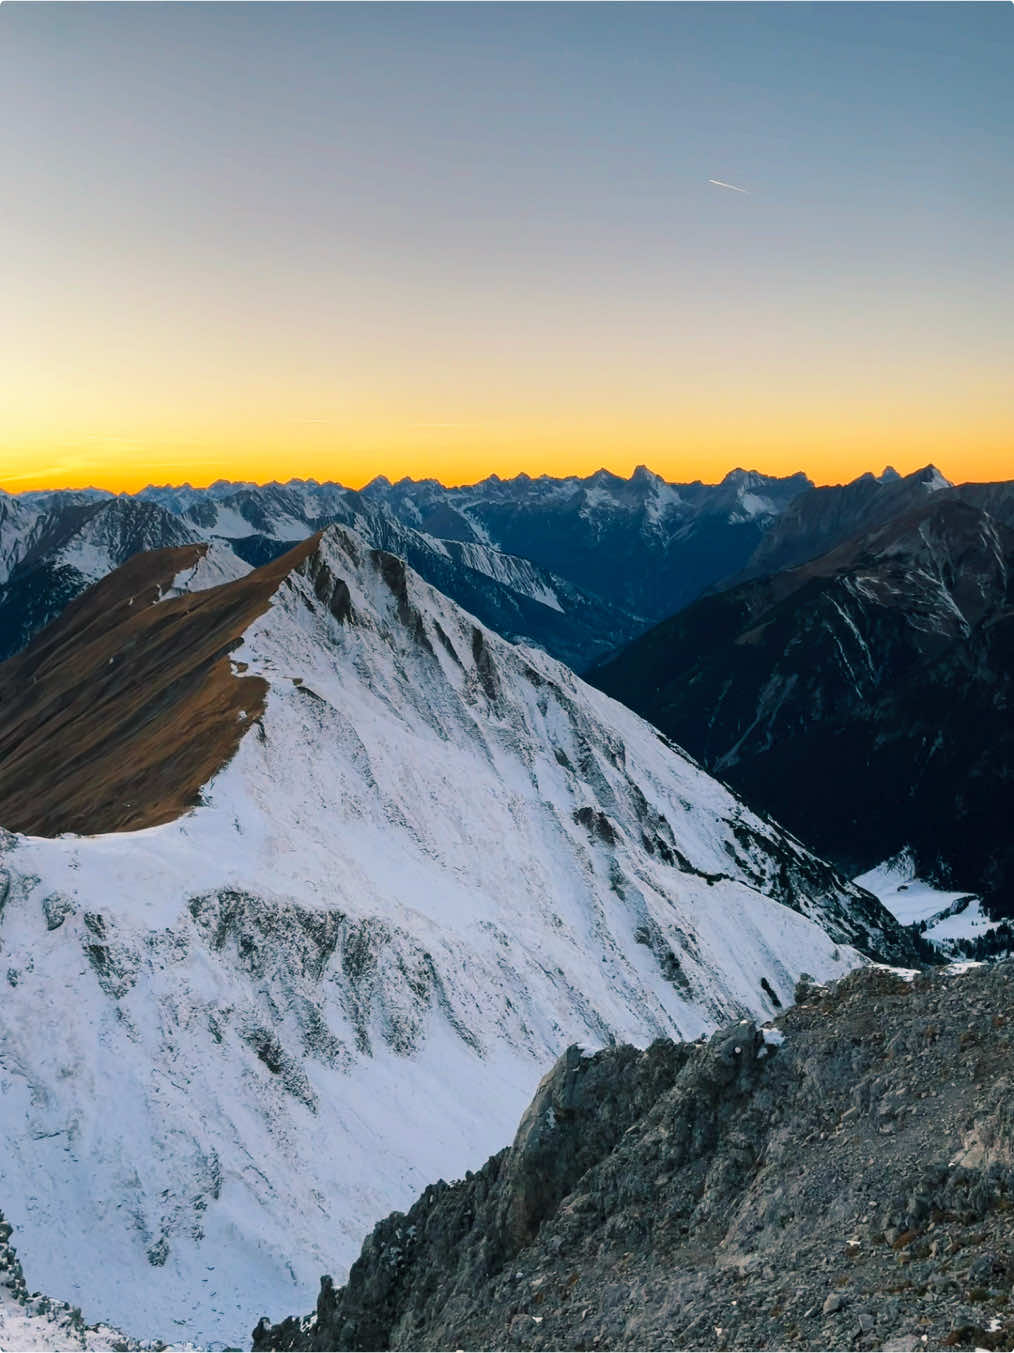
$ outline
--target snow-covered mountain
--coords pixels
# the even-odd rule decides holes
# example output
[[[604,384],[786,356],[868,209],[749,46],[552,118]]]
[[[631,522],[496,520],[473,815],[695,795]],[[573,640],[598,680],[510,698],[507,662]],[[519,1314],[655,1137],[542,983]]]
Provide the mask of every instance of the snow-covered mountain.
[[[238,1342],[255,1310],[278,1316],[308,1304],[321,1271],[341,1273],[378,1217],[407,1203],[427,1180],[476,1168],[507,1134],[546,1069],[568,1043],[695,1036],[748,1013],[766,1017],[790,999],[802,970],[824,980],[861,961],[857,950],[910,961],[910,940],[878,903],[753,812],[649,726],[537,649],[508,644],[388,554],[336,526],[262,570],[199,592],[179,588],[204,556],[193,548],[137,556],[82,597],[23,653],[0,668],[0,820],[3,824],[0,931],[7,985],[0,1020],[0,1195],[35,1283],[130,1332]]]
[[[524,556],[636,615],[656,620],[681,608],[710,585],[742,568],[768,528],[800,493],[813,486],[803,473],[782,479],[736,468],[717,485],[669,483],[642,465],[627,480],[602,469],[585,478],[520,475],[507,481],[494,475],[474,485],[448,489],[433,480],[402,480],[393,485],[381,476],[361,491],[367,500],[380,502],[406,522],[439,537],[488,543],[507,553]]]
[[[388,510],[351,493],[341,506],[336,504],[329,521],[345,524],[373,546],[398,555],[428,582],[501,635],[515,642],[532,642],[579,671],[644,631],[646,621],[586,591],[529,559],[505,553],[485,543],[441,539],[404,524]]]
[[[127,496],[113,497],[89,490],[89,494],[55,492],[18,497],[0,496],[0,660],[19,651],[35,634],[59,614],[72,599],[138,552],[185,545],[202,537],[187,523],[155,504]],[[218,582],[241,576],[248,568],[224,543],[218,543],[203,567],[210,584],[212,563],[218,566]]]
[[[0,659],[16,652],[75,596],[138,550],[177,546],[194,541],[211,541],[223,565],[232,557],[231,576],[238,576],[243,567],[265,564],[310,535],[336,522],[352,527],[374,545],[402,555],[424,577],[507,638],[535,643],[580,671],[642,632],[647,622],[531,562],[480,543],[447,542],[406,525],[382,506],[336,484],[304,481],[259,486],[218,481],[207,488],[151,486],[135,496],[71,491],[0,497],[0,584],[10,575],[0,594]]]
[[[797,496],[813,486],[803,473],[780,479],[741,469],[732,470],[719,484],[674,484],[640,465],[628,480],[603,469],[585,478],[520,475],[505,481],[495,474],[473,485],[449,488],[433,479],[391,481],[380,475],[358,493],[331,482],[299,480],[261,485],[216,483],[205,490],[150,485],[141,496],[181,515],[205,532],[238,540],[255,536],[289,543],[336,520],[350,524],[352,514],[376,518],[377,510],[428,539],[458,542],[527,561],[632,618],[657,619],[680,608],[710,585],[742,568],[767,530]]]

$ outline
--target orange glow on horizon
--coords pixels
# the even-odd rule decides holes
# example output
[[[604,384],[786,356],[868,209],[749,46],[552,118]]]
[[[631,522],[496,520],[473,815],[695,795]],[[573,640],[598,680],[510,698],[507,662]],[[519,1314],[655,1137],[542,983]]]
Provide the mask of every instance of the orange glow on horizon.
[[[82,442],[42,442],[0,452],[0,488],[9,493],[91,487],[132,494],[152,483],[204,487],[219,479],[262,483],[295,479],[331,480],[357,490],[381,474],[391,480],[435,478],[447,486],[472,484],[494,473],[507,480],[517,475],[586,476],[603,467],[626,478],[642,463],[670,482],[719,482],[730,469],[740,467],[782,477],[801,471],[819,485],[848,482],[866,471],[878,473],[888,464],[904,475],[933,462],[953,483],[1014,479],[1014,438],[967,427],[958,434],[876,436],[872,433],[821,439],[800,430],[782,435],[679,437],[665,429],[652,437],[643,429],[608,429],[576,439],[548,428],[515,438],[487,432],[477,435],[435,425],[424,440],[387,436],[364,437],[357,448],[321,437],[248,439],[244,442],[181,446],[160,441],[112,439],[106,447],[93,438]]]

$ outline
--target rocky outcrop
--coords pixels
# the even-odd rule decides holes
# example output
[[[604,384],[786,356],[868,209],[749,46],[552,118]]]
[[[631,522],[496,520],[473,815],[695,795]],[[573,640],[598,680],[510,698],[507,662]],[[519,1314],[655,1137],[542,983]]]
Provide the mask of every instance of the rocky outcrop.
[[[541,1085],[512,1145],[462,1181],[432,1185],[406,1214],[395,1214],[375,1228],[341,1291],[324,1278],[315,1314],[255,1329],[254,1349],[926,1348],[1013,1348],[1014,1320],[1009,1304],[1014,1268],[1008,1217],[1014,1204],[1014,962],[905,978],[883,969],[859,971],[830,986],[801,982],[797,1005],[764,1028],[744,1020],[692,1045],[659,1041],[643,1052],[613,1047],[591,1057],[571,1047]]]

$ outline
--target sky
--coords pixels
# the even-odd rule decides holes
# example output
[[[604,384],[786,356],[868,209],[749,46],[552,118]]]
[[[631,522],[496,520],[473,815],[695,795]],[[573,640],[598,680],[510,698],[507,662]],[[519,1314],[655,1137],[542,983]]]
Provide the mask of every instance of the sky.
[[[91,483],[122,490],[157,482],[314,477],[358,485],[380,473],[469,482],[487,474],[627,472],[641,462],[673,480],[716,480],[735,465],[838,482],[891,462],[903,473],[933,460],[952,480],[1014,478],[1014,6],[1005,4],[8,4],[0,10],[0,485],[10,490]]]

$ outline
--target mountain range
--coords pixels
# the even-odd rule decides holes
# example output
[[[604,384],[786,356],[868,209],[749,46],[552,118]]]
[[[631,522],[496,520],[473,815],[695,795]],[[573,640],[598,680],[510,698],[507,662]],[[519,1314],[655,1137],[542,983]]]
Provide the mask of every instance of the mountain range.
[[[488,479],[467,488],[447,489],[434,480],[389,482],[380,477],[358,492],[334,483],[296,480],[262,485],[218,481],[204,490],[183,486],[150,486],[132,497],[92,490],[0,495],[0,657],[15,653],[76,594],[137,551],[216,539],[255,567],[329,524],[346,524],[378,547],[395,551],[431,582],[503,635],[535,643],[579,670],[601,659],[720,579],[745,565],[766,529],[809,481],[802,475],[779,479],[736,469],[718,485],[670,484],[641,466],[627,481],[604,470],[584,479]]]
[[[137,1336],[236,1345],[256,1311],[275,1321],[306,1306],[321,1271],[343,1279],[371,1225],[433,1181],[475,1170],[509,1135],[548,1067],[570,1045],[607,1050],[595,1064],[621,1075],[654,1039],[688,1047],[731,1021],[771,1022],[807,983],[832,981],[872,960],[913,969],[940,958],[933,944],[988,925],[963,889],[1003,915],[1010,881],[1010,580],[1014,485],[950,485],[931,467],[903,479],[890,470],[832,490],[735,470],[719,485],[671,485],[642,468],[629,478],[487,480],[467,488],[378,479],[361,491],[307,482],[0,495],[0,703],[0,939],[7,979],[0,1031],[0,1201],[31,1277],[55,1297]],[[643,1054],[655,1095],[658,1069],[686,1054]],[[301,1348],[307,1322],[288,1322],[283,1337]],[[925,938],[904,921],[931,918]]]
[[[517,1118],[544,1069],[568,1044],[699,1036],[732,1017],[765,1017],[789,1002],[801,971],[828,979],[871,957],[918,963],[918,945],[880,904],[744,805],[648,725],[536,648],[509,644],[426,583],[399,559],[335,525],[263,567],[212,587],[213,548],[205,544],[139,554],[88,591],[0,671],[0,819],[4,823],[1,933],[7,984],[0,1038],[3,1137],[0,1189],[25,1265],[47,1290],[133,1333],[154,1329],[201,1341],[238,1341],[253,1306],[284,1315],[324,1270],[343,1269],[376,1217],[407,1202],[426,1180],[480,1164]]]

